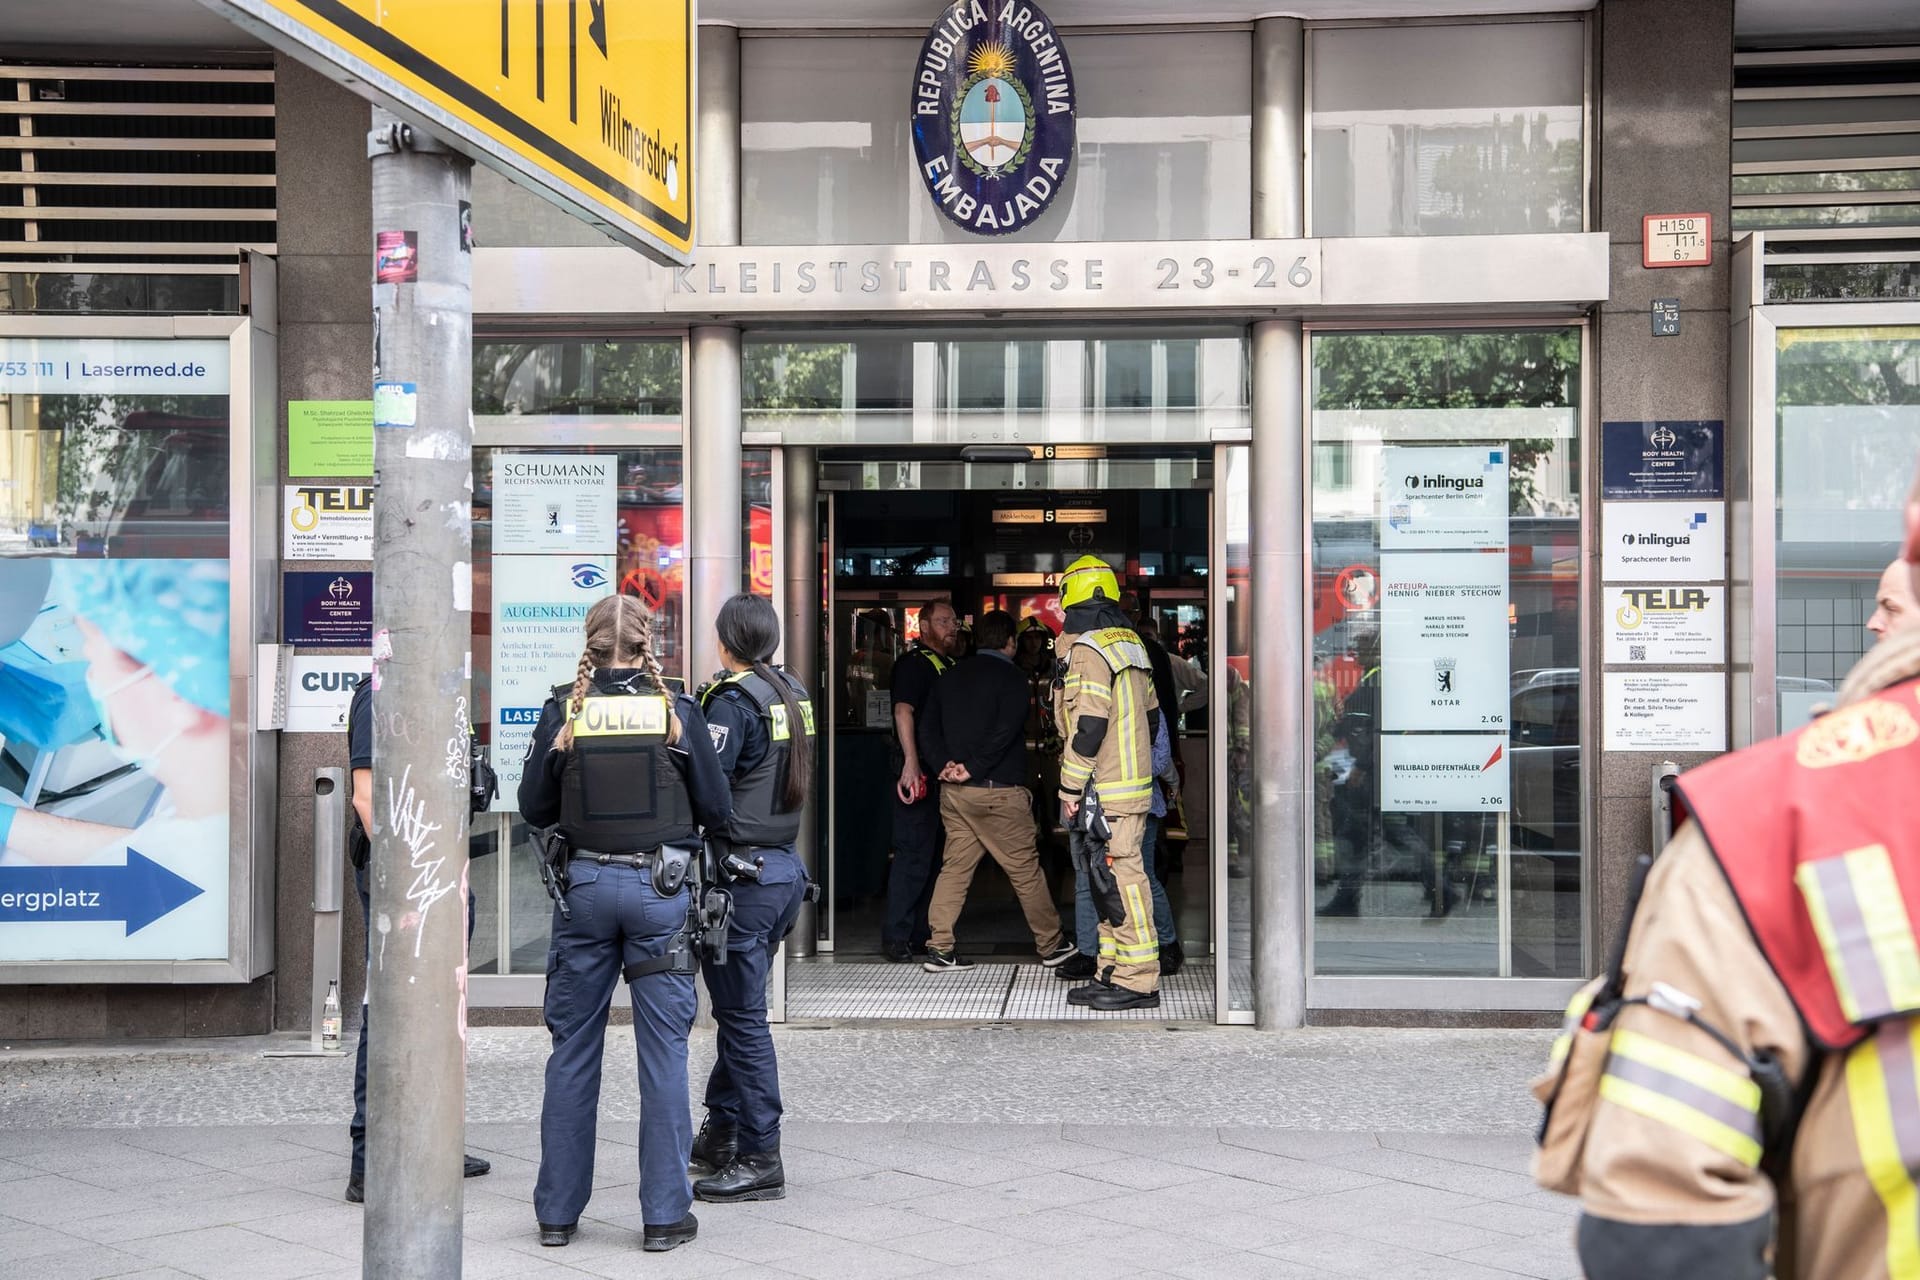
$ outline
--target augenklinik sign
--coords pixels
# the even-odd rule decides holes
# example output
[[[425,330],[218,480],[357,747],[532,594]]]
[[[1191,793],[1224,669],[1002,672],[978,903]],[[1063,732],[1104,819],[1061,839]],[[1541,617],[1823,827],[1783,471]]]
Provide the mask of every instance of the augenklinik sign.
[[[948,219],[977,235],[1003,235],[1027,226],[1047,209],[1064,185],[1075,147],[1075,94],[1069,59],[1052,23],[1037,5],[1013,0],[953,0],[931,27],[916,63],[911,105],[917,166],[931,197]]]

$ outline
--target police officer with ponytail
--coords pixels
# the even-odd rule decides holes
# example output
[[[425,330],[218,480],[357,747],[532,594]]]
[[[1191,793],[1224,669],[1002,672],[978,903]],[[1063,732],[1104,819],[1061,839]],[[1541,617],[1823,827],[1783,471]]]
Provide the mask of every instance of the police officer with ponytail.
[[[732,888],[734,907],[726,964],[701,959],[718,1029],[718,1056],[706,1090],[707,1116],[693,1150],[694,1193],[705,1202],[782,1199],[784,1176],[779,1150],[781,1106],[775,1050],[767,1022],[767,984],[776,949],[792,928],[807,892],[808,879],[794,846],[814,776],[814,715],[807,691],[792,674],[768,664],[781,638],[774,606],[761,597],[741,593],[723,604],[716,625],[724,671],[701,691],[700,699],[720,761],[732,785],[732,817],[710,835],[721,863],[738,869]]]
[[[605,1026],[617,977],[626,974],[633,1007],[641,1105],[639,1161],[644,1250],[660,1252],[692,1240],[697,1231],[686,1161],[693,1137],[688,1095],[688,1035],[696,1011],[689,923],[691,861],[697,858],[698,827],[723,828],[731,812],[729,791],[698,702],[669,692],[651,647],[651,618],[638,598],[618,594],[598,601],[587,613],[584,650],[573,685],[557,687],[542,709],[518,792],[519,809],[532,826],[553,828],[548,855],[559,882],[547,971],[545,1023],[552,1036],[541,1118],[541,1164],[533,1196],[542,1246],[568,1245],[591,1192]]]

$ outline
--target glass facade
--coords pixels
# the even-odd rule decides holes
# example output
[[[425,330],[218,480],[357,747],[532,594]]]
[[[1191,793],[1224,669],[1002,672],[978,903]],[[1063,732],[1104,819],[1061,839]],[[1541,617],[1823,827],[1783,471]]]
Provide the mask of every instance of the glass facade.
[[[474,343],[474,410],[482,442],[473,450],[473,722],[502,782],[494,812],[473,821],[470,848],[477,905],[472,950],[475,974],[544,973],[551,911],[525,825],[513,810],[522,762],[540,706],[554,686],[572,681],[579,660],[585,611],[595,600],[616,591],[641,597],[654,614],[653,648],[666,676],[685,680],[685,499],[681,445],[682,343],[678,337],[610,339],[480,337]],[[742,518],[752,521],[752,491]],[[564,430],[563,442],[542,442]]]
[[[1315,971],[1322,974],[1572,977],[1582,973],[1580,902],[1586,836],[1581,797],[1580,330],[1317,333],[1311,343],[1314,842]]]
[[[1920,426],[1920,326],[1779,329],[1775,354],[1776,418],[1776,651],[1779,723],[1783,732],[1807,723],[1817,705],[1832,702],[1842,678],[1874,640],[1865,625],[1874,613],[1882,575],[1897,554],[1902,515]]]
[[[975,443],[988,441],[1141,443],[1209,439],[1212,431],[1245,428],[1249,419],[1245,332],[1237,327],[1132,329],[1068,337],[1058,326],[1020,330],[841,331],[818,334],[748,333],[743,347],[745,430],[775,431],[792,443],[837,444]]]
[[[1244,32],[1207,32],[1152,35],[1089,35],[1073,38],[1070,57],[1076,86],[1078,143],[1063,197],[1031,228],[1005,238],[1030,241],[1167,240],[1246,237],[1251,217],[1251,40]],[[750,245],[939,243],[973,239],[936,210],[917,177],[902,85],[910,84],[919,38],[864,37],[792,38],[742,38],[742,241]]]
[[[1311,34],[1311,234],[1319,236],[1442,235],[1579,231],[1584,222],[1585,25],[1578,21],[1316,28]]]

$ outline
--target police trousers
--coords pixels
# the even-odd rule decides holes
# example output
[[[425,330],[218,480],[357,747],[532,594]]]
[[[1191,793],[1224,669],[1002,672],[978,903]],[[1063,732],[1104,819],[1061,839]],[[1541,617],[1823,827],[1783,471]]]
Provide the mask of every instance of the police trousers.
[[[704,1103],[712,1120],[737,1126],[740,1155],[778,1150],[782,1109],[777,1060],[768,1022],[767,993],[774,956],[799,913],[806,885],[804,869],[791,847],[757,851],[764,860],[760,882],[740,881],[731,887],[735,909],[728,935],[727,964],[717,965],[702,958],[702,968],[717,1028],[717,1057],[707,1085]]]
[[[541,1162],[533,1197],[538,1221],[552,1225],[574,1224],[592,1191],[603,1048],[610,999],[622,967],[663,955],[673,934],[686,924],[690,896],[685,888],[668,899],[656,894],[649,871],[579,860],[569,866],[568,920],[555,910],[547,974],[545,1021],[554,1045],[546,1067],[541,1120]],[[696,1008],[692,974],[654,973],[630,983],[641,1108],[639,1131],[640,1204],[645,1225],[672,1225],[685,1217],[693,1197],[686,1170],[693,1137],[688,1094],[688,1036]]]

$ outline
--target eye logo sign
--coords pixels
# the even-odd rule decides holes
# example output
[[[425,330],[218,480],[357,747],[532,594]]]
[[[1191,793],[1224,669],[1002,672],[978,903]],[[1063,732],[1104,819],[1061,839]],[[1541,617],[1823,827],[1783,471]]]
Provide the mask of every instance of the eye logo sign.
[[[577,587],[584,590],[592,590],[607,586],[610,581],[605,571],[599,566],[590,562],[582,562],[573,564],[571,571],[572,582]]]
[[[921,175],[935,203],[952,222],[979,235],[1003,235],[1029,225],[1044,212],[1063,187],[1075,145],[1075,93],[1069,61],[1051,21],[1036,5],[1009,0],[952,0],[930,31],[917,60],[911,105],[916,156]]]

